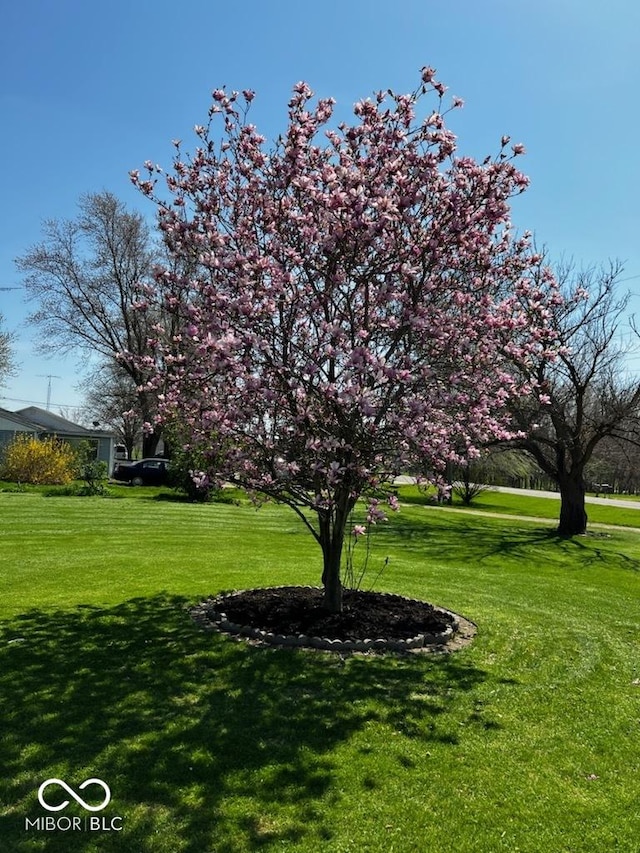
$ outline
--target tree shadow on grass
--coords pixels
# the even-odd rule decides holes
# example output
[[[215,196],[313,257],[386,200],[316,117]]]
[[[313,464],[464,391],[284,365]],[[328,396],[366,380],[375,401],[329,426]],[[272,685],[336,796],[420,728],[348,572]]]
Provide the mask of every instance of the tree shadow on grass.
[[[344,659],[323,653],[259,648],[199,630],[189,619],[186,599],[159,595],[104,608],[89,606],[54,612],[33,610],[0,625],[0,697],[3,732],[0,744],[0,835],[3,851],[153,851],[159,853],[254,850],[275,842],[327,843],[331,836],[330,807],[338,793],[331,788],[336,767],[334,750],[372,722],[392,727],[407,737],[428,743],[455,744],[461,719],[474,722],[473,690],[486,676],[460,656],[354,657]],[[112,798],[101,817],[123,816],[124,830],[101,833],[27,831],[24,819],[47,815],[36,799],[40,783],[53,776],[65,780],[75,791],[86,778],[97,777],[111,786]],[[57,816],[87,816],[74,801]],[[63,801],[64,793],[51,786],[49,804]]]

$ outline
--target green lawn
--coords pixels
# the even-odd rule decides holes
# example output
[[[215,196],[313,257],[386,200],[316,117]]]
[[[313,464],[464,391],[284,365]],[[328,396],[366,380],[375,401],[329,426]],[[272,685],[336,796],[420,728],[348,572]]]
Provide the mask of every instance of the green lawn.
[[[514,516],[525,516],[549,519],[557,522],[560,510],[559,498],[538,497],[494,491],[489,489],[474,499],[471,506],[466,509],[458,497],[454,496],[453,507],[471,512],[478,511],[496,513]],[[590,524],[599,524],[640,527],[640,503],[638,509],[587,503],[586,508]],[[399,499],[404,503],[433,506],[433,501],[422,489],[412,485],[398,487]],[[634,499],[624,496],[625,501]]]
[[[259,850],[452,853],[638,851],[638,775],[640,771],[640,535],[622,530],[568,540],[557,539],[550,525],[409,506],[376,529],[371,569],[391,558],[376,587],[434,601],[474,619],[480,629],[472,646],[449,656],[366,657],[335,658],[328,654],[258,648],[197,630],[186,615],[187,604],[225,588],[318,582],[319,549],[289,510],[273,506],[194,505],[153,499],[154,490],[123,490],[113,499],[47,498],[36,492],[0,495],[0,851],[121,851],[125,853],[236,853]],[[25,829],[25,819],[44,814],[35,797],[40,783],[57,776],[73,787],[94,776],[109,784],[113,798],[102,817],[123,817],[123,831],[49,832]],[[74,802],[61,815],[86,815]]]

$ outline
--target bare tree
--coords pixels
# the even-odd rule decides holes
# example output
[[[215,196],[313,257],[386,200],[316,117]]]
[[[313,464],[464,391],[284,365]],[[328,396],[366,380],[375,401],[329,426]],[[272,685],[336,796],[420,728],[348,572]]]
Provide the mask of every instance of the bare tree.
[[[630,425],[637,420],[640,397],[640,382],[625,369],[629,346],[622,337],[621,325],[626,317],[629,294],[620,295],[616,286],[623,269],[619,263],[611,263],[608,268],[578,272],[572,267],[563,268],[557,275],[566,301],[553,307],[552,322],[562,348],[554,362],[540,360],[518,363],[517,370],[538,383],[538,391],[516,402],[513,411],[516,423],[526,436],[514,444],[529,453],[545,473],[555,481],[560,492],[561,505],[558,533],[569,536],[586,532],[588,518],[585,507],[585,468],[599,444],[606,438],[630,440]]]
[[[143,389],[149,377],[140,357],[148,354],[148,340],[157,335],[158,312],[136,310],[135,306],[143,299],[140,288],[150,280],[157,254],[148,228],[139,212],[131,212],[110,192],[84,194],[79,201],[79,216],[73,220],[50,220],[44,223],[43,240],[17,260],[17,267],[24,273],[28,297],[38,306],[29,319],[42,331],[40,349],[43,353],[80,351],[115,367],[118,363],[136,388],[136,407],[144,421],[152,422],[156,407],[155,395]],[[158,429],[144,437],[143,455],[154,455],[160,435]],[[122,352],[133,356],[122,360]]]
[[[60,406],[57,413],[63,418],[75,424],[88,428],[95,427],[94,419],[92,419],[90,413],[84,408],[80,406]]]
[[[8,377],[14,374],[15,370],[15,365],[13,347],[13,334],[3,329],[4,321],[4,316],[0,313],[0,388],[4,385]]]
[[[84,381],[82,387],[85,393],[85,409],[91,413],[91,417],[99,421],[102,427],[111,429],[126,447],[129,460],[134,458],[134,452],[143,442],[143,420],[137,411],[138,393],[136,384],[123,366],[111,360],[98,365]]]

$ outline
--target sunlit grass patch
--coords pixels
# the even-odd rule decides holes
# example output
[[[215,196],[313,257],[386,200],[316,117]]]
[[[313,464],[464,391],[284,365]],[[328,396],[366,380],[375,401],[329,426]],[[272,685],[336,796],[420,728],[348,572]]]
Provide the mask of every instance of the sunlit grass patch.
[[[350,656],[260,648],[198,630],[188,616],[188,604],[226,588],[319,582],[320,550],[292,513],[275,506],[193,505],[145,498],[138,493],[115,501],[0,494],[0,693],[3,733],[0,743],[0,838],[8,851],[254,851],[488,851],[635,850],[640,704],[640,536],[624,531],[563,541],[546,525],[406,506],[374,530],[372,566],[390,557],[376,587],[441,604],[474,619],[479,631],[471,647],[449,656]],[[24,818],[42,812],[35,798],[39,784],[54,776],[74,787],[91,776],[105,779],[113,792],[108,814],[124,816],[123,832],[80,836],[24,831]]]

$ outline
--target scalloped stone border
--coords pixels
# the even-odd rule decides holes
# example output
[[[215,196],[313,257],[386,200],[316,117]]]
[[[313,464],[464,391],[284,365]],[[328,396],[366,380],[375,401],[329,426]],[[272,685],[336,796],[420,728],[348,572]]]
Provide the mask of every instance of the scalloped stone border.
[[[243,594],[250,590],[237,590],[230,593],[220,594],[201,602],[190,609],[190,614],[198,626],[205,630],[215,630],[261,645],[288,648],[303,648],[340,653],[378,653],[388,651],[407,653],[448,653],[462,648],[471,643],[477,632],[476,624],[456,613],[432,604],[433,609],[452,617],[453,621],[441,634],[423,633],[407,639],[367,638],[356,640],[342,640],[301,634],[295,635],[276,634],[248,625],[242,625],[230,621],[222,610],[216,610],[226,599]],[[430,603],[391,593],[378,593],[381,595],[425,604]],[[283,590],[295,588],[317,589],[314,587],[298,587],[280,586],[268,588],[274,590]]]

